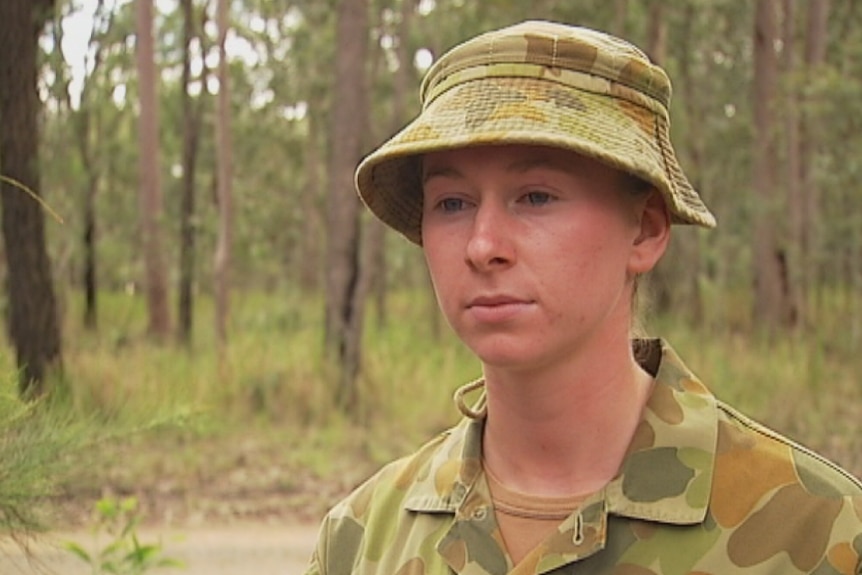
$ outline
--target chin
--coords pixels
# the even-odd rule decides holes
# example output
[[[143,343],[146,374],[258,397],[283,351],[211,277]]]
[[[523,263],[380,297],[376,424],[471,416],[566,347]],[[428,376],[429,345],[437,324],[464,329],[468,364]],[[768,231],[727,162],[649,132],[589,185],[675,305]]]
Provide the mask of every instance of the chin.
[[[520,344],[510,343],[497,343],[490,345],[486,344],[473,346],[468,344],[468,346],[483,364],[490,367],[510,369],[514,369],[523,368],[538,362],[538,358],[534,356],[522,341]]]

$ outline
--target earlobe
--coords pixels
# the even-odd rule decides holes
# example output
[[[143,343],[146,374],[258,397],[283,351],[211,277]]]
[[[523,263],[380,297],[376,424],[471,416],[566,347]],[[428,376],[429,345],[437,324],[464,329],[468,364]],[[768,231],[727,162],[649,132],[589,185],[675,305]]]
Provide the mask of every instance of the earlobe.
[[[648,272],[655,266],[666,250],[670,239],[670,215],[663,197],[657,190],[653,190],[644,201],[639,216],[638,233],[633,242],[632,251],[629,265],[631,273],[640,274]]]

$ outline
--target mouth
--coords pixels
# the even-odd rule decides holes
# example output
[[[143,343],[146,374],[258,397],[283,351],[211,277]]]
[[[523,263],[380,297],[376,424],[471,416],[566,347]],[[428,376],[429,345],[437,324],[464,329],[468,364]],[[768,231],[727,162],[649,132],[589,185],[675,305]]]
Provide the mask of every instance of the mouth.
[[[522,305],[530,303],[526,300],[512,296],[502,295],[493,295],[491,296],[479,296],[469,301],[467,305],[467,309],[471,309],[479,307],[485,307],[490,308],[514,305]]]
[[[533,302],[523,298],[499,294],[501,295],[488,295],[475,297],[468,302],[465,310],[476,322],[488,324],[497,324],[511,321],[528,308]]]

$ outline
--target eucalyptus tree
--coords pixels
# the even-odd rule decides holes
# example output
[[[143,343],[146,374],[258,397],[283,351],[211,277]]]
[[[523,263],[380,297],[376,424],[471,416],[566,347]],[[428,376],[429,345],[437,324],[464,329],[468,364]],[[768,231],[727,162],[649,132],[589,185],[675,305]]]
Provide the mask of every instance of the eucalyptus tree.
[[[39,128],[40,102],[37,90],[37,59],[39,38],[45,24],[50,19],[54,5],[53,0],[7,0],[0,3],[0,119],[3,127],[0,133],[0,197],[2,201],[2,228],[7,266],[8,330],[15,352],[19,375],[19,389],[22,396],[35,397],[44,394],[47,373],[61,367],[62,361],[59,321],[51,267],[46,247],[45,228],[45,213],[40,202]]]
[[[168,307],[168,292],[161,234],[162,194],[162,183],[160,163],[158,124],[157,89],[159,76],[157,72],[153,34],[154,16],[154,0],[136,0],[136,47],[140,110],[139,123],[139,192],[142,244],[145,266],[144,284],[148,307],[148,333],[155,338],[163,339],[168,335],[170,328],[170,317]]]
[[[217,0],[216,9],[216,20],[218,39],[217,43],[219,54],[218,75],[218,93],[215,122],[217,165],[218,232],[214,259],[215,329],[218,347],[223,350],[227,343],[227,329],[229,310],[230,276],[233,228],[233,200],[232,196],[233,160],[231,128],[230,87],[228,71],[227,53],[225,44],[229,28],[227,0]]]
[[[753,94],[757,143],[755,147],[754,191],[759,199],[758,208],[755,214],[753,231],[755,292],[754,315],[768,327],[774,327],[784,323],[786,288],[786,254],[779,246],[776,225],[778,187],[776,179],[779,161],[776,134],[776,120],[775,113],[778,84],[778,65],[775,47],[778,41],[777,6],[774,0],[757,0],[754,33],[754,58],[755,68]]]
[[[52,119],[58,124],[65,124],[71,128],[65,131],[63,139],[69,146],[59,146],[54,142],[56,154],[74,150],[76,156],[67,162],[80,167],[82,183],[73,176],[71,185],[82,190],[82,194],[74,193],[70,195],[80,199],[80,212],[81,229],[79,230],[81,257],[81,281],[84,293],[83,322],[86,329],[95,330],[97,326],[98,308],[98,265],[97,250],[98,220],[96,210],[96,201],[99,189],[103,184],[104,168],[98,143],[103,136],[104,118],[94,92],[98,87],[94,79],[100,74],[107,46],[106,37],[112,26],[113,12],[107,9],[103,0],[99,0],[94,10],[86,44],[78,50],[83,60],[76,65],[83,72],[74,85],[64,53],[66,21],[81,8],[64,1],[56,12],[51,30],[51,48],[46,55],[50,67],[52,80],[47,87],[46,100],[53,109]],[[62,274],[65,257],[57,264]],[[69,184],[69,171],[65,170],[65,182]]]
[[[339,408],[347,412],[358,403],[358,383],[366,290],[367,286],[360,269],[359,244],[360,202],[354,190],[353,174],[362,152],[362,133],[367,121],[367,91],[365,67],[368,42],[368,0],[340,0],[338,7],[333,111],[331,132],[332,152],[330,159],[331,182],[328,197],[328,237],[326,267],[326,295],[325,344],[327,356],[338,366],[338,377],[335,398]]]
[[[59,4],[49,35],[44,36],[40,84],[45,105],[43,119],[45,134],[41,151],[49,160],[42,167],[46,188],[57,191],[50,203],[65,218],[62,226],[51,226],[48,237],[50,250],[57,255],[55,263],[59,287],[84,288],[84,314],[96,315],[97,292],[104,289],[115,290],[137,281],[135,220],[138,214],[134,190],[137,181],[134,104],[137,86],[133,57],[134,31],[134,5],[109,6],[107,2],[93,11],[88,39],[82,47],[66,42],[67,27],[80,25],[80,13],[87,8],[82,2],[66,0]]]
[[[823,134],[818,132],[816,122],[811,120],[813,116],[807,106],[811,94],[805,87],[813,85],[825,63],[828,34],[829,0],[810,0],[805,16],[804,67],[800,78],[803,86],[799,91],[799,181],[798,185],[800,206],[796,210],[797,219],[794,223],[799,244],[798,280],[799,284],[800,326],[812,324],[809,309],[811,296],[816,287],[817,276],[814,257],[820,224],[820,194],[819,184],[814,176],[816,158],[822,145]]]
[[[197,39],[199,47],[202,37],[199,23],[203,18],[204,12],[196,8],[194,0],[181,0],[181,9],[183,16],[183,49],[181,83],[182,147],[181,166],[182,173],[179,216],[180,242],[178,285],[177,331],[179,340],[187,345],[191,343],[194,312],[194,286],[196,251],[196,232],[195,225],[198,159],[203,107],[201,97],[196,100],[191,93],[193,79],[192,74],[193,44]],[[206,70],[204,59],[200,58],[203,72],[197,82],[205,82]]]

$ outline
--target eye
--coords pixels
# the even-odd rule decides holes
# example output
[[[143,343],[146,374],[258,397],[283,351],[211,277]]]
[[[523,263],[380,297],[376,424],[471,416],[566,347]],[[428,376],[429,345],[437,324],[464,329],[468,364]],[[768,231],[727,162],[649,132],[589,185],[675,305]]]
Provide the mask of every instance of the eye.
[[[553,196],[550,193],[542,191],[532,191],[527,193],[523,196],[521,201],[532,206],[542,206],[549,203],[553,200]]]
[[[445,213],[453,213],[464,209],[464,201],[459,198],[451,198],[444,198],[439,201],[438,204],[439,209]]]

